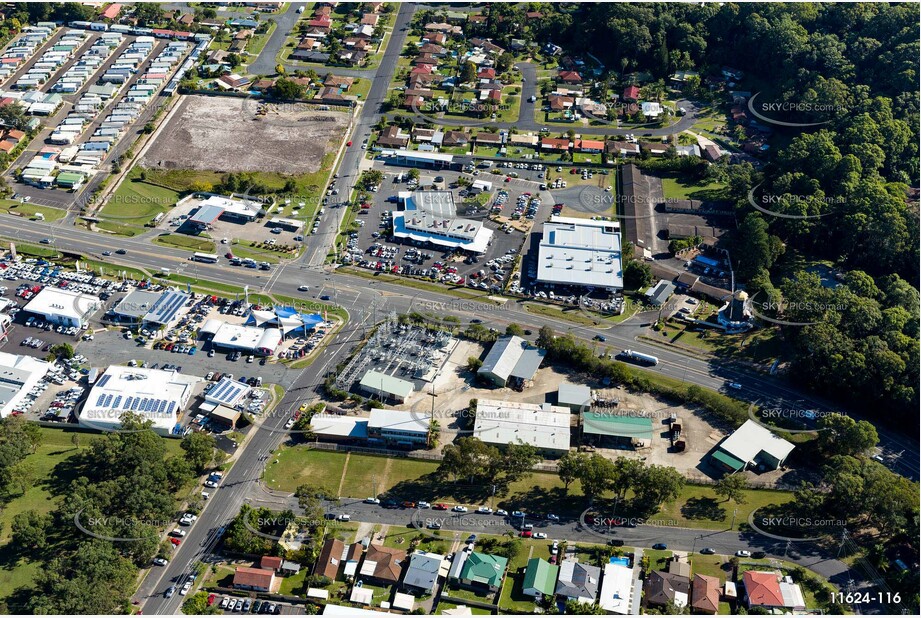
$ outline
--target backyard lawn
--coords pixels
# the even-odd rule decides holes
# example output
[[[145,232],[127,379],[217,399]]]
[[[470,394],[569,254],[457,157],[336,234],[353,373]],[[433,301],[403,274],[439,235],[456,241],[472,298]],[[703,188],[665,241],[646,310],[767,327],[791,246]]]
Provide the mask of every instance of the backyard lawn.
[[[667,199],[681,199],[714,200],[723,199],[725,196],[725,191],[726,187],[722,184],[717,182],[694,182],[674,174],[662,175],[663,196]]]

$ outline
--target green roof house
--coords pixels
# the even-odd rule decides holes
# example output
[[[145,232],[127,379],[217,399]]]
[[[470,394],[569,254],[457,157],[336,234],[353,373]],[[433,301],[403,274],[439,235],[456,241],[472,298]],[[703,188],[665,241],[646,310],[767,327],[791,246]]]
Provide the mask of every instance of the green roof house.
[[[497,592],[501,587],[508,561],[505,557],[465,550],[457,552],[448,577],[455,579],[456,583],[461,586],[478,590],[487,589],[492,592]]]
[[[528,562],[526,567],[524,580],[522,586],[524,594],[529,596],[546,595],[553,596],[559,569],[559,567],[551,564],[542,558],[531,558]]]

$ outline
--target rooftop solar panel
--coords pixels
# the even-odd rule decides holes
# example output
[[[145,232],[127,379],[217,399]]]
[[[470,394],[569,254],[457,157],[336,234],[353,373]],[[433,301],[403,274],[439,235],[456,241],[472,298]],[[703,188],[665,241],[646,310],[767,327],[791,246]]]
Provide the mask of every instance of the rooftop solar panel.
[[[172,414],[175,408],[175,403],[174,401],[170,401],[169,403],[168,410],[168,414]]]
[[[100,394],[97,400],[96,405],[96,406],[101,408],[106,396],[103,392],[103,394]]]
[[[106,374],[107,375],[103,375],[98,384],[99,387],[104,387],[111,377],[110,375]]]
[[[123,397],[122,395],[117,395],[112,405],[113,408],[119,408]]]

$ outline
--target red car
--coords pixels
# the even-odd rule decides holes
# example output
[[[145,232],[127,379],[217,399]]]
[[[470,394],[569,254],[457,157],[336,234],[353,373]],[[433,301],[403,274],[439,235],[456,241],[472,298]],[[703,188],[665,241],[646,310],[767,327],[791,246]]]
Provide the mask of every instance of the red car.
[[[346,147],[350,147],[352,146],[352,142],[353,141],[349,140],[346,145],[348,146]]]
[[[228,259],[233,259],[234,257],[234,256],[231,252],[227,252],[224,256]]]
[[[181,543],[181,541],[179,538],[171,537],[169,540],[173,545],[178,547]]]
[[[532,531],[528,530],[525,530],[521,532],[520,536],[526,538],[531,538],[532,536]]]
[[[212,593],[208,595],[207,601],[207,605],[209,606],[213,605],[216,599],[216,595]]]
[[[432,509],[435,510],[445,511],[449,509],[448,505],[442,503],[438,503],[433,506]]]

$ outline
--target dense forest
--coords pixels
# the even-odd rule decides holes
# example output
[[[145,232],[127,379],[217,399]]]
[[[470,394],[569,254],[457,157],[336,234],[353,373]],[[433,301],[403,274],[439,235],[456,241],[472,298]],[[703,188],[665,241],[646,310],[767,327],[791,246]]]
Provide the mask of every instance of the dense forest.
[[[759,170],[746,164],[726,166],[721,173],[738,211],[738,230],[729,243],[738,281],[770,307],[785,306],[790,320],[816,322],[808,327],[790,326],[782,328],[795,378],[824,395],[868,407],[866,411],[880,419],[897,422],[915,417],[918,406],[918,300],[919,270],[918,202],[908,189],[919,185],[919,5],[906,3],[574,3],[568,4],[490,5],[477,34],[506,42],[523,35],[538,43],[553,42],[570,52],[604,64],[604,78],[624,85],[628,73],[640,72],[662,81],[677,70],[696,70],[705,82],[728,65],[745,74],[739,86],[767,100],[823,108],[821,113],[790,115],[784,120],[822,123],[808,128],[772,126],[778,147]],[[829,262],[846,273],[843,286],[833,291],[802,270],[801,263]],[[770,195],[772,216],[752,209],[749,194]],[[526,11],[539,11],[540,18],[528,17]]]

